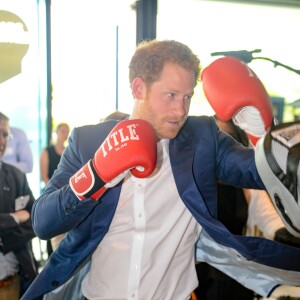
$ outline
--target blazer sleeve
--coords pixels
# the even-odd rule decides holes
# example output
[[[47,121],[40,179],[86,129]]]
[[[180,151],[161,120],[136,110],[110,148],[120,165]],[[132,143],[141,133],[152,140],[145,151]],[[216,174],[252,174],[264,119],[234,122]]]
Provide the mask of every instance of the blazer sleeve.
[[[85,220],[99,202],[88,199],[80,201],[73,192],[69,185],[69,180],[88,160],[93,158],[94,154],[101,144],[115,123],[111,122],[101,124],[85,126],[73,129],[68,140],[68,145],[64,151],[57,168],[47,185],[41,196],[34,202],[32,213],[33,227],[38,237],[42,239],[49,239],[60,234],[65,233],[76,227]],[[55,215],[55,222],[52,221]]]

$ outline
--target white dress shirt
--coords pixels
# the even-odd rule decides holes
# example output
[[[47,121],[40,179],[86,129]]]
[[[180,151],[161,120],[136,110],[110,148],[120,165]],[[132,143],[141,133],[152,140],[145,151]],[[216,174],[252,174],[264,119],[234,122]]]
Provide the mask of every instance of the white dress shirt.
[[[92,262],[90,271],[84,280],[82,286],[83,294],[90,300],[102,299],[163,300],[184,300],[189,298],[191,292],[197,287],[198,283],[195,267],[195,245],[201,229],[199,225],[180,199],[175,183],[170,164],[167,139],[158,143],[158,159],[156,169],[150,177],[143,179],[136,178],[130,174],[126,177],[123,184],[117,209],[108,232],[92,256]]]

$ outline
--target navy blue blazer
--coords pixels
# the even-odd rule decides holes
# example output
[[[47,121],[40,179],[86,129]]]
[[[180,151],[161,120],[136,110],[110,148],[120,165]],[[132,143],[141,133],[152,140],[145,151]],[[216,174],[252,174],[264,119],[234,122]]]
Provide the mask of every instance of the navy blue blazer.
[[[255,164],[254,153],[253,149],[247,149],[234,141],[230,136],[219,131],[213,118],[205,116],[199,117],[189,117],[186,123],[176,138],[170,140],[169,149],[171,165],[179,195],[186,206],[212,239],[221,245],[235,249],[246,259],[262,264],[286,270],[300,271],[300,249],[286,246],[264,239],[233,236],[215,217],[217,213],[217,207],[216,182],[220,181],[239,187],[263,189],[264,186],[258,174]],[[68,232],[58,248],[51,256],[45,267],[30,287],[22,299],[27,300],[39,299],[42,295],[58,287],[74,274],[84,262],[86,262],[108,231],[116,209],[121,189],[121,183],[107,191],[99,201],[86,200],[80,202],[70,188],[68,183],[70,177],[90,159],[113,127],[117,121],[108,121],[103,123],[75,128],[70,135],[68,146],[65,150],[58,167],[42,195],[35,203],[32,212],[33,227],[37,235],[42,239],[49,239],[61,233]]]

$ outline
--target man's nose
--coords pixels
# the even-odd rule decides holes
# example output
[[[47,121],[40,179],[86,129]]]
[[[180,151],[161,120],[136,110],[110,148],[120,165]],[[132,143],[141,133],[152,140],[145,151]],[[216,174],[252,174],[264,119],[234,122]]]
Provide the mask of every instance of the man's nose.
[[[173,110],[176,114],[176,115],[180,116],[184,116],[186,113],[186,104],[184,99],[177,99],[174,104],[173,109]]]

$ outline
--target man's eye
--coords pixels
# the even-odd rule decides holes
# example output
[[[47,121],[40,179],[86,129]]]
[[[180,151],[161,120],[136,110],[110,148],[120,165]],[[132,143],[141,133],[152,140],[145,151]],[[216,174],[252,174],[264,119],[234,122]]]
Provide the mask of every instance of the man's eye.
[[[175,93],[170,92],[169,94],[168,92],[168,96],[174,98],[175,97]]]
[[[193,97],[190,95],[186,95],[185,97],[184,95],[184,100],[188,101]]]

